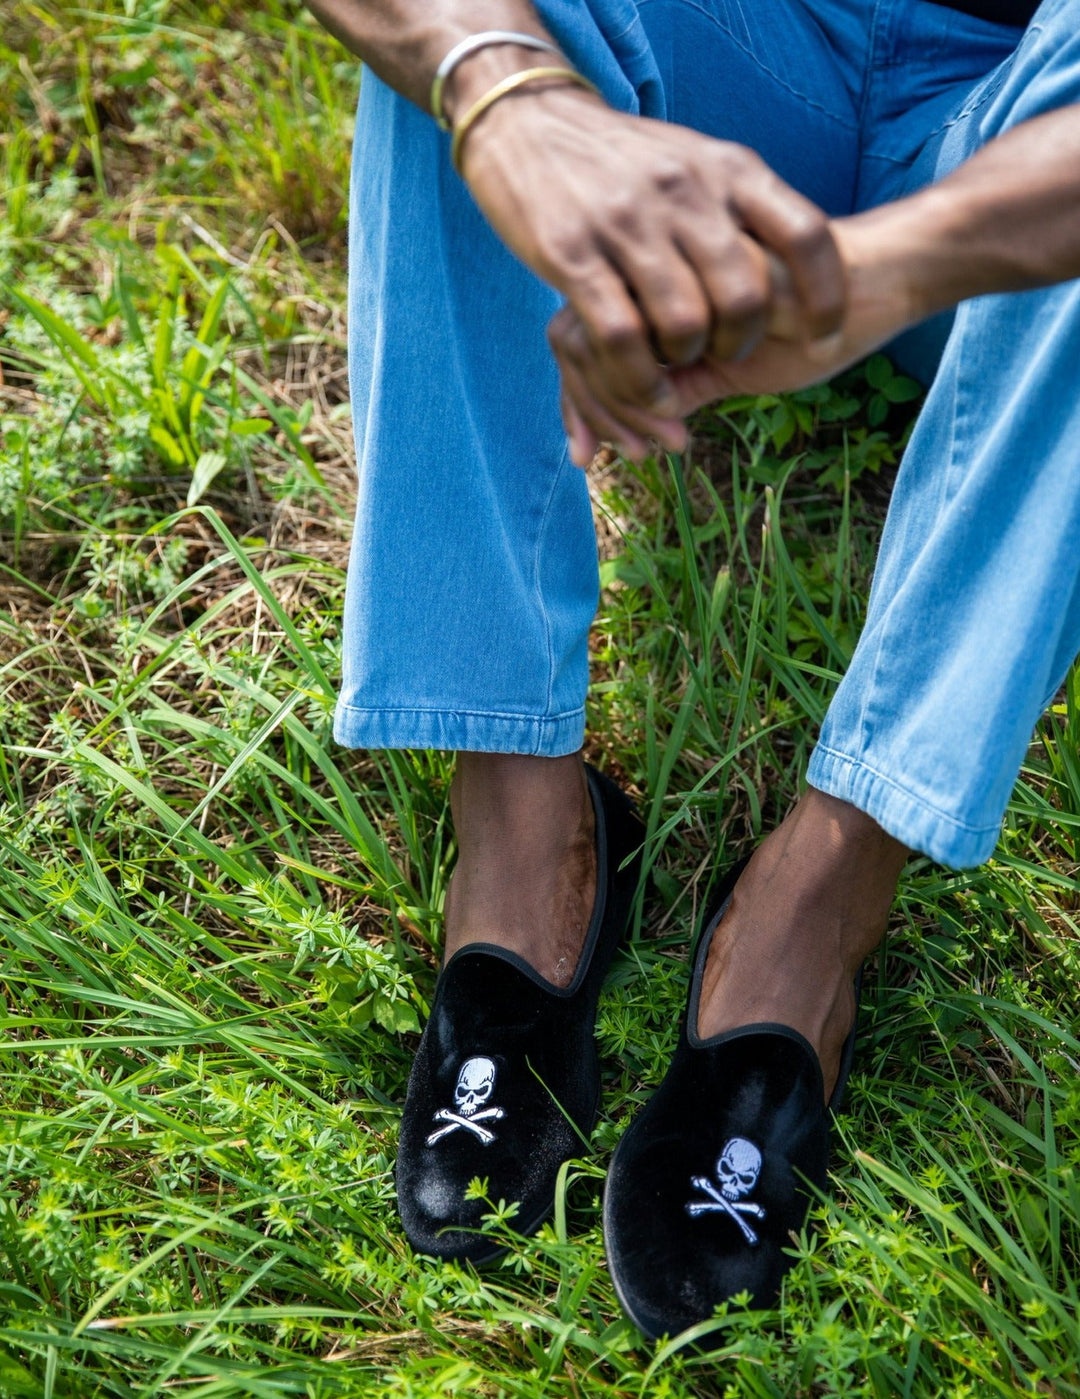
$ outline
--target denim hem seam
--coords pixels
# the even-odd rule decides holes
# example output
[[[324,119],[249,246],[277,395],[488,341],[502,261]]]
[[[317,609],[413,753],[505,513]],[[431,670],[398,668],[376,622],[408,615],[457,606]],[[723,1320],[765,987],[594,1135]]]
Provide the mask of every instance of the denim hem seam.
[[[884,784],[936,819],[945,822],[966,835],[981,837],[996,835],[1000,823],[985,825],[973,825],[940,808],[862,759],[854,758],[819,741],[816,747],[818,751],[854,770],[863,772]]]
[[[390,715],[397,716],[423,716],[478,719],[539,724],[559,723],[583,715],[585,709],[581,707],[559,713],[539,715],[488,710],[475,710],[460,708],[401,706],[356,706],[340,700],[337,705],[338,710],[364,716]]]
[[[338,699],[334,716],[334,739],[347,748],[392,749],[425,749],[511,753],[556,757],[579,751],[584,739],[585,707],[555,715],[542,716],[447,708],[383,707],[360,707]]]

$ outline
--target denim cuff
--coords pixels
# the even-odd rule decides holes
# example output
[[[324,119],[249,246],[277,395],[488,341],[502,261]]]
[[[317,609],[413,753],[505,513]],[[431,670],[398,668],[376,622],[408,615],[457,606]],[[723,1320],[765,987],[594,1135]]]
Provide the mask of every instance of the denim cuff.
[[[553,716],[540,717],[461,711],[397,708],[362,708],[339,701],[335,709],[333,738],[344,747],[376,749],[396,748],[511,753],[558,758],[579,751],[584,743],[585,719],[584,708]]]
[[[951,868],[968,868],[982,864],[993,854],[1000,831],[1000,822],[993,826],[970,826],[957,817],[939,809],[889,776],[867,765],[866,761],[828,748],[819,742],[813,751],[807,773],[807,781],[813,787],[857,807],[875,820],[887,833],[908,846]]]

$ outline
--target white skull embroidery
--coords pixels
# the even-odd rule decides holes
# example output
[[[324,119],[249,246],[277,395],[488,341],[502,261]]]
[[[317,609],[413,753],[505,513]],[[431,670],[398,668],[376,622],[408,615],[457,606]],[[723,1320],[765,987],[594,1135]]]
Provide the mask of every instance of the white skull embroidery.
[[[736,1137],[728,1141],[717,1163],[717,1175],[722,1194],[729,1200],[737,1200],[750,1193],[756,1184],[762,1163],[761,1153],[755,1145],[746,1139]]]
[[[454,1101],[457,1109],[464,1117],[472,1117],[489,1099],[494,1089],[496,1069],[495,1064],[488,1057],[475,1057],[469,1059],[462,1065],[454,1092]]]
[[[738,1225],[747,1243],[755,1246],[759,1237],[745,1217],[761,1220],[767,1216],[763,1206],[743,1198],[755,1188],[762,1166],[762,1153],[751,1141],[738,1137],[728,1140],[717,1163],[717,1185],[704,1175],[691,1177],[691,1185],[707,1198],[692,1200],[685,1205],[686,1211],[693,1218],[709,1215],[726,1215]]]
[[[495,1062],[484,1056],[474,1056],[462,1064],[454,1091],[454,1108],[441,1108],[434,1113],[434,1122],[443,1123],[427,1136],[427,1145],[431,1146],[461,1129],[486,1146],[497,1139],[490,1127],[482,1124],[500,1120],[505,1116],[504,1110],[496,1105],[486,1106],[494,1090],[496,1071]]]

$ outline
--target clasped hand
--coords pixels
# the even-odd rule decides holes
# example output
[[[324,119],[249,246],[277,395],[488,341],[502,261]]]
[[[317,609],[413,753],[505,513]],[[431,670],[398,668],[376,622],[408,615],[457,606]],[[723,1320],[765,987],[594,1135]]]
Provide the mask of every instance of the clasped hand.
[[[673,452],[685,446],[685,416],[704,403],[732,393],[778,391],[823,378],[886,338],[889,327],[852,332],[844,241],[822,211],[783,182],[753,151],[679,126],[621,114],[577,90],[557,89],[504,99],[477,128],[466,147],[462,173],[493,228],[523,261],[567,298],[548,333],[562,378],[562,409],[573,461],[584,466],[602,440],[612,442],[629,458],[645,456],[651,437]]]

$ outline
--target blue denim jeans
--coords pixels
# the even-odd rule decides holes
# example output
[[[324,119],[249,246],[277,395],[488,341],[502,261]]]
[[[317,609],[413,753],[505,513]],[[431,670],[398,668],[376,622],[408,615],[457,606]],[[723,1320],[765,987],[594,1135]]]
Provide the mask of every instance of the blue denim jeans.
[[[584,475],[569,462],[559,416],[556,372],[544,335],[559,300],[497,241],[449,164],[447,140],[430,119],[368,73],[363,83],[354,153],[350,232],[350,367],[359,469],[359,497],[346,600],[343,679],[334,733],[345,746],[501,751],[554,756],[575,751],[583,741],[588,632],[597,602],[597,551]],[[932,386],[900,470],[883,535],[865,630],[829,710],[807,776],[815,787],[856,804],[904,843],[954,867],[989,857],[1033,726],[1080,645],[1080,281],[1048,289],[978,298],[897,342],[900,360]],[[781,176],[834,215],[871,207],[941,178],[995,135],[1034,115],[1080,100],[1080,0],[1045,0],[1026,32],[917,0],[539,0],[539,13],[569,55],[616,107],[684,124],[755,148]]]

